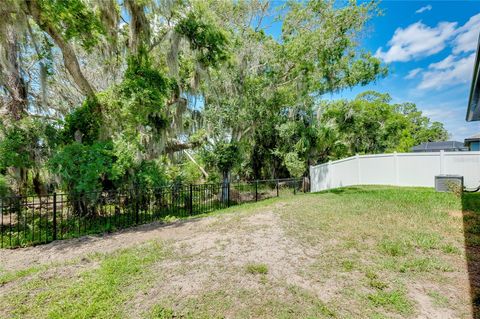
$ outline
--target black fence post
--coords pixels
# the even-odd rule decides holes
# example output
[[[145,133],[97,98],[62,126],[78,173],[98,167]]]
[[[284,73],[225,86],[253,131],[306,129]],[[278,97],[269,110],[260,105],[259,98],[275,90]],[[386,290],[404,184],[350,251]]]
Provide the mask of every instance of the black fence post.
[[[134,190],[134,194],[135,210],[135,223],[138,224],[139,224],[139,205],[138,200],[139,202],[138,190]]]
[[[190,195],[189,199],[190,203],[189,202],[190,208],[190,215],[193,215],[193,186],[194,185],[190,184]]]
[[[293,185],[293,190],[295,196],[296,194],[296,184],[294,180]]]
[[[227,186],[227,207],[230,207],[230,181],[228,181]]]
[[[256,180],[255,183],[255,201],[258,201],[258,180]]]
[[[57,238],[57,201],[57,195],[55,191],[53,194],[53,240],[56,240]]]
[[[276,179],[276,196],[279,197],[279,181],[280,180]]]

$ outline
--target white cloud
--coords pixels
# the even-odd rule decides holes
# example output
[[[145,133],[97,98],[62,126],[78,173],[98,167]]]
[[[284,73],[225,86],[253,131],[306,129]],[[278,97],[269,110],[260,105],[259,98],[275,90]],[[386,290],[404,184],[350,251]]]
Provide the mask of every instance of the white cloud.
[[[451,110],[443,108],[437,108],[423,110],[422,114],[435,121],[437,121],[444,122],[449,119],[450,119],[458,114],[453,110]],[[462,114],[464,110],[462,107]]]
[[[429,71],[422,72],[422,80],[418,86],[418,88],[423,90],[428,89],[434,89],[438,90],[444,87],[470,82],[472,76],[475,53],[469,54],[469,56],[462,58],[450,55],[443,60],[429,65]]]
[[[405,79],[412,79],[416,77],[423,69],[421,68],[416,68],[411,70],[410,70],[408,74],[407,75],[406,77],[405,75]]]
[[[427,6],[422,7],[414,12],[418,14],[422,13],[426,11],[428,11],[432,10],[432,6],[431,5],[427,5]]]
[[[380,58],[387,63],[397,61],[405,62],[417,58],[429,56],[437,53],[443,50],[446,46],[446,42],[455,34],[457,23],[441,22],[435,27],[430,27],[419,21],[405,28],[397,28],[392,38],[387,44],[391,47],[385,52],[383,52],[382,48],[377,49],[375,56]]]
[[[473,16],[461,27],[457,29],[457,35],[453,42],[453,53],[458,54],[464,52],[470,52],[476,50],[479,37],[480,27],[480,13]]]
[[[449,55],[444,59],[440,61],[435,63],[431,63],[429,66],[429,69],[438,70],[443,70],[451,68],[452,66],[455,62],[456,57],[452,55]]]
[[[456,55],[472,52],[476,50],[480,31],[480,12],[470,18],[464,25],[457,27],[457,22],[441,22],[433,27],[428,26],[419,21],[410,25],[405,28],[397,28],[394,34],[388,43],[388,50],[384,51],[382,47],[377,49],[375,56],[387,63],[399,61],[404,62],[433,55],[440,52],[449,44],[452,48],[452,53]],[[427,7],[422,7],[418,11]]]

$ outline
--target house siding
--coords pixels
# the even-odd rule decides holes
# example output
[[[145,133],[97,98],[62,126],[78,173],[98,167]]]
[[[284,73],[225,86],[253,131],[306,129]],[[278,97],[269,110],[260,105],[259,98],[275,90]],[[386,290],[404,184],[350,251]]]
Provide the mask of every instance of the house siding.
[[[471,142],[469,146],[471,152],[472,151],[480,151],[480,141],[474,141],[476,142]]]

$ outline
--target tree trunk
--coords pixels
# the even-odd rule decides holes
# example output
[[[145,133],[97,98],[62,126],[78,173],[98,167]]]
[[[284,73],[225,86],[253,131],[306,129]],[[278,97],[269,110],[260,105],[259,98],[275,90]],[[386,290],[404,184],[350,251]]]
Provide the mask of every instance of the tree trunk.
[[[6,37],[5,42],[5,47],[4,51],[6,64],[4,72],[6,78],[5,81],[5,86],[9,93],[10,99],[6,105],[9,118],[14,121],[20,120],[26,112],[28,99],[27,98],[27,90],[24,79],[21,75],[18,57],[19,51],[16,33],[12,26],[7,26],[5,34]]]
[[[227,204],[228,206],[228,202],[230,197],[229,191],[230,193],[230,186],[229,188],[230,182],[230,172],[228,171],[223,171],[222,173],[223,177],[222,184],[222,193],[221,200],[222,202]]]
[[[125,5],[129,11],[130,17],[130,26],[129,45],[130,53],[136,55],[139,53],[139,50],[143,44],[146,44],[149,39],[150,33],[150,28],[149,23],[145,14],[144,5],[140,3],[136,0],[125,0]]]
[[[95,97],[95,91],[83,74],[72,46],[66,41],[64,39],[59,30],[49,21],[43,18],[41,14],[41,8],[37,1],[38,0],[27,0],[26,2],[29,13],[40,28],[50,35],[62,52],[65,67],[82,93],[88,97]]]
[[[10,97],[6,104],[7,113],[7,117],[13,124],[16,123],[24,117],[26,113],[28,105],[28,93],[25,81],[21,74],[19,59],[19,46],[16,31],[12,25],[7,25],[4,34],[4,49],[3,51],[5,64],[2,71],[5,77],[4,85],[8,92]],[[15,182],[14,189],[15,193],[20,195],[25,193],[27,189],[28,170],[23,167],[9,167],[7,170],[8,174],[13,177]]]

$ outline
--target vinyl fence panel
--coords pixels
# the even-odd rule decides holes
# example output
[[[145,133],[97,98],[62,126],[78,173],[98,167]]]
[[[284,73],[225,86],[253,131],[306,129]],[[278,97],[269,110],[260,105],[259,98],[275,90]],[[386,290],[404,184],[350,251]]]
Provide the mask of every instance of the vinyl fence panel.
[[[373,155],[359,155],[310,167],[311,188],[312,192],[345,186],[358,185],[383,185],[416,186],[434,187],[434,176],[441,174],[452,174],[464,176],[465,186],[470,188],[477,187],[480,183],[480,152],[442,152],[377,154]]]

